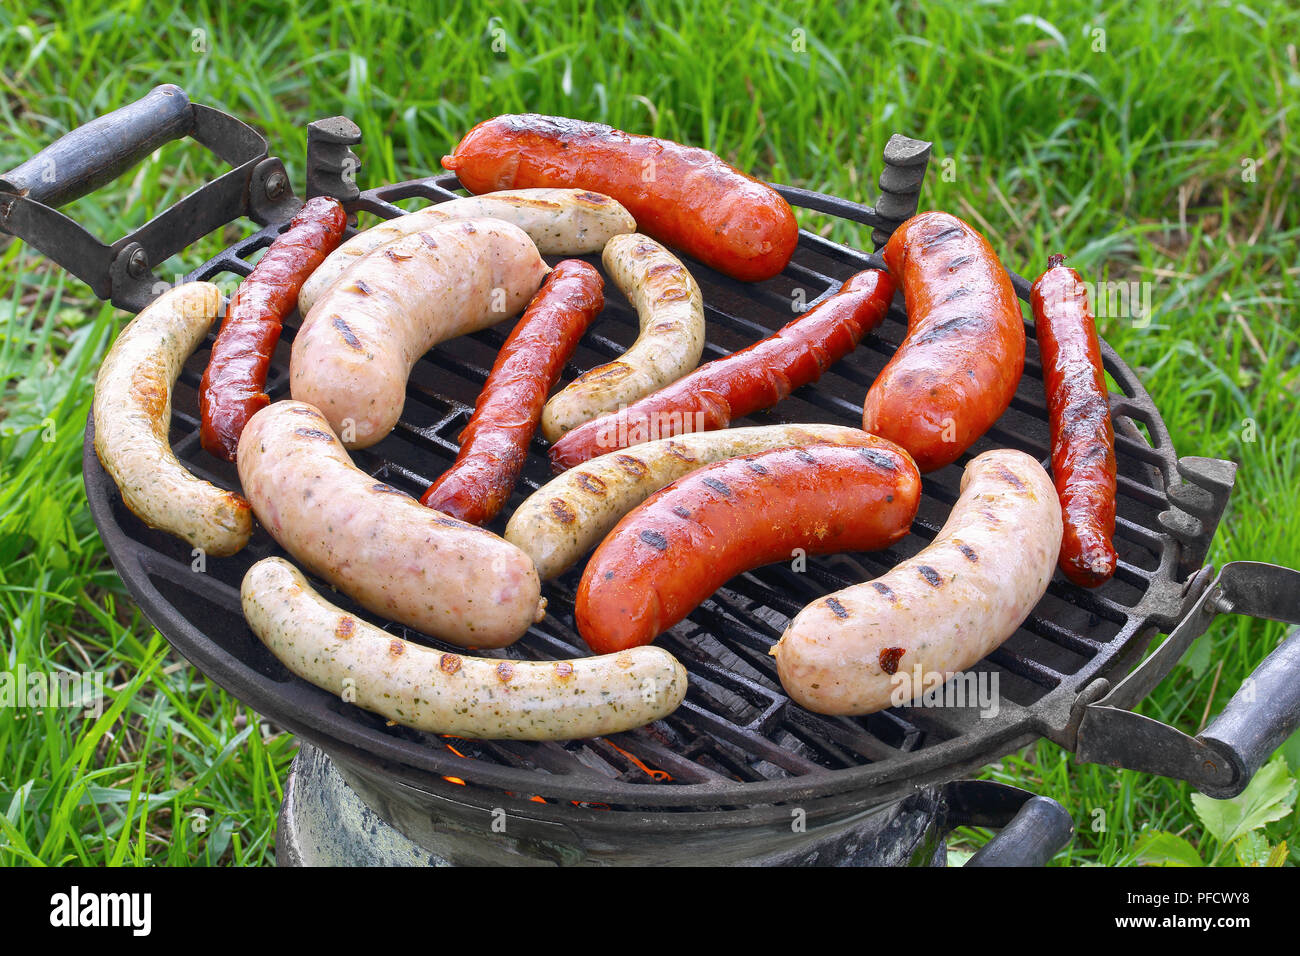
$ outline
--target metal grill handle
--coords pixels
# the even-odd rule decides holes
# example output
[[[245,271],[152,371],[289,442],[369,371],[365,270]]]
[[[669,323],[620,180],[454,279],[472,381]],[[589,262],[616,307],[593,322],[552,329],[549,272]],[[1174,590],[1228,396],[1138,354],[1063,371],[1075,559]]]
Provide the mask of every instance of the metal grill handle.
[[[1219,613],[1234,613],[1300,625],[1300,571],[1260,562],[1239,561],[1226,564],[1165,642],[1115,687],[1100,687],[1092,696],[1085,690],[1082,700],[1102,698],[1083,707],[1074,751],[1078,760],[1161,774],[1188,781],[1208,796],[1221,799],[1238,795],[1276,748],[1300,726],[1300,630],[1295,631],[1256,668],[1222,712],[1202,733],[1193,738],[1159,721],[1134,713],[1130,710],[1158,684],[1197,637],[1201,636]]]
[[[182,88],[170,84],[158,86],[137,101],[76,128],[0,178],[0,229],[26,242],[87,284],[98,297],[135,313],[168,287],[152,271],[162,262],[214,230],[244,215],[264,224],[289,218],[298,206],[279,160],[267,157],[267,142],[257,131],[222,111],[192,103]],[[131,234],[106,245],[56,208],[112,182],[162,145],[189,136],[234,168],[182,199]]]

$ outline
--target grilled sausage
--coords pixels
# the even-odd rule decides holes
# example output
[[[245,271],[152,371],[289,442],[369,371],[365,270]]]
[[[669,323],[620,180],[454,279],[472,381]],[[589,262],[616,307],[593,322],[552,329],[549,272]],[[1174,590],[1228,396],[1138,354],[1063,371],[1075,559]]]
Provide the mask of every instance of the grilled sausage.
[[[798,243],[798,225],[788,204],[772,187],[736,170],[711,152],[652,137],[629,135],[605,125],[534,114],[500,116],[475,126],[442,162],[472,193],[529,186],[569,186],[593,190],[614,197],[634,216],[641,231],[734,278],[751,282],[773,277],[785,267]]]
[[[674,657],[659,648],[639,648],[612,655],[565,661],[521,661],[460,656],[406,641],[354,617],[326,601],[290,563],[278,558],[267,558],[251,566],[241,585],[241,606],[253,632],[289,670],[313,684],[405,726],[426,731],[478,739],[558,740],[599,736],[633,729],[668,715],[681,703],[687,687],[687,674]]]
[[[217,336],[199,390],[202,447],[210,453],[233,462],[240,433],[251,415],[270,402],[264,390],[271,358],[280,337],[283,319],[293,310],[300,286],[340,242],[347,223],[346,213],[337,199],[321,196],[310,199],[266,251],[231,300]]]
[[[217,286],[204,282],[184,284],[163,294],[131,321],[113,343],[99,370],[94,391],[94,446],[100,462],[118,486],[127,507],[150,527],[161,529],[214,556],[228,556],[240,550],[251,536],[252,518],[248,503],[237,493],[220,488],[191,474],[177,459],[168,443],[173,389],[185,361],[201,343],[221,308],[222,296]]]
[[[527,458],[528,447],[539,421],[546,398],[583,333],[603,307],[603,281],[595,268],[579,260],[562,260],[551,272],[504,344],[478,398],[473,415],[460,436],[460,449],[456,462],[425,491],[420,503],[475,525],[491,520],[507,502]]]
[[[696,282],[680,261],[655,241],[636,233],[612,238],[605,246],[602,258],[607,274],[629,299],[639,316],[640,334],[621,359],[596,367],[581,375],[546,404],[542,420],[542,433],[551,443],[582,423],[635,401],[676,380],[697,366],[703,350],[705,331],[702,295]]]
[[[662,389],[624,409],[602,416],[569,432],[551,448],[550,457],[555,471],[565,470],[609,451],[693,430],[725,429],[733,419],[776,404],[797,388],[816,380],[833,364],[854,349],[865,334],[879,324],[887,312],[894,292],[894,282],[886,272],[868,269],[846,280],[840,291],[772,335],[743,350],[707,363]]]
[[[541,617],[540,582],[531,561],[520,550],[491,533],[421,506],[415,499],[357,469],[320,411],[308,404],[288,401],[270,405],[253,416],[241,437],[237,458],[240,481],[259,521],[282,547],[314,574],[342,590],[371,611],[434,636],[467,647],[502,647],[514,641]]]
[[[857,428],[822,424],[802,425],[792,424],[739,428],[690,434],[646,443],[625,452],[611,452],[561,474],[529,496],[512,515],[505,530],[505,537],[530,555],[543,581],[560,575],[596,546],[621,518],[655,492],[688,473],[716,461],[780,448],[825,444],[873,446],[878,440]]]
[[[530,239],[517,227],[498,220],[476,219],[441,223],[399,239],[356,264],[317,301],[294,339],[290,364],[291,396],[318,407],[349,448],[363,448],[375,444],[392,431],[404,406],[406,381],[417,359],[439,342],[483,328],[519,313],[535,293],[548,269]]]
[[[1116,463],[1113,431],[1098,337],[1084,284],[1077,272],[1063,265],[1064,256],[1050,256],[1049,267],[1032,286],[1031,295],[1036,335],[1041,351],[1052,440],[1052,471],[1062,511],[1063,535],[1059,566],[1072,583],[1085,587],[1097,587],[1113,576],[1118,560],[1113,544],[1116,509]]]
[[[666,487],[624,517],[591,557],[580,581],[575,602],[575,618],[581,635],[594,652],[605,653],[645,644],[681,620],[726,581],[745,570],[792,557],[796,548],[811,554],[882,549],[905,536],[919,504],[921,482],[915,466],[904,450],[878,437],[868,447],[824,446],[778,450],[718,462],[700,469]]]
[[[909,320],[908,335],[869,390],[864,407],[863,429],[892,439],[911,453],[923,473],[951,464],[1003,414],[1015,394],[1024,365],[1025,335],[1020,307],[1009,278],[987,241],[966,223],[944,212],[925,212],[903,223],[892,235],[882,254],[891,272],[903,288]]]
[[[320,296],[343,272],[361,258],[392,241],[440,222],[456,219],[493,218],[512,223],[529,235],[543,255],[573,256],[600,252],[611,237],[636,230],[635,220],[619,203],[607,196],[579,189],[520,189],[449,200],[376,225],[360,232],[345,242],[327,258],[302,286],[298,301],[300,312],[305,315]]]
[[[972,666],[1011,636],[1043,595],[1052,576],[1061,540],[1061,514],[1049,477],[1036,461],[1019,451],[995,449],[970,461],[962,477],[960,496],[939,534],[928,547],[877,579],[845,589],[809,604],[795,617],[773,650],[781,683],[794,701],[811,711],[828,714],[868,714],[912,700],[936,673],[946,681],[953,673]]]

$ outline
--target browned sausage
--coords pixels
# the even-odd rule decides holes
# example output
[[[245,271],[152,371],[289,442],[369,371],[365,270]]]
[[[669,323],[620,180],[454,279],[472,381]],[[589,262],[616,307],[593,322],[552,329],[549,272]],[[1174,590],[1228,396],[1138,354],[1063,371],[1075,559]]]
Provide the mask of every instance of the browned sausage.
[[[283,233],[270,246],[233,296],[219,330],[199,391],[202,448],[217,456],[233,462],[241,432],[252,415],[270,402],[264,390],[272,354],[280,337],[283,319],[294,309],[302,284],[340,242],[346,227],[346,213],[338,200],[323,196],[308,200]]]
[[[745,570],[792,557],[796,548],[811,554],[882,549],[905,536],[919,504],[921,484],[916,467],[904,450],[875,436],[870,446],[854,447],[828,445],[779,450],[721,461],[693,472],[659,491],[624,517],[591,557],[582,577],[575,602],[575,616],[580,633],[594,652],[603,653],[645,644],[681,620],[726,581]]]
[[[1031,301],[1043,365],[1052,441],[1052,472],[1062,511],[1063,533],[1059,567],[1072,582],[1084,587],[1097,587],[1112,577],[1118,561],[1113,543],[1116,509],[1116,465],[1113,430],[1098,337],[1085,286],[1077,272],[1063,265],[1064,256],[1050,256],[1049,267],[1032,286]]]
[[[864,406],[863,429],[891,439],[910,452],[923,473],[951,464],[1003,414],[1015,394],[1024,366],[1025,336],[1020,307],[1008,275],[984,237],[958,218],[942,212],[924,212],[903,223],[892,235],[882,255],[903,290],[909,319],[908,335],[870,388]]]
[[[735,278],[751,282],[770,278],[783,270],[798,243],[798,225],[788,204],[772,187],[735,169],[710,152],[651,137],[631,135],[601,124],[534,114],[497,116],[474,127],[442,162],[473,193],[529,187],[575,187],[602,193],[620,202],[636,219],[639,230]]]
[[[579,260],[564,260],[555,266],[505,342],[478,399],[473,415],[460,436],[461,449],[454,464],[425,491],[421,503],[472,524],[481,524],[492,519],[505,504],[527,459],[528,447],[539,422],[546,399],[585,330],[603,308],[603,282],[597,269]]]

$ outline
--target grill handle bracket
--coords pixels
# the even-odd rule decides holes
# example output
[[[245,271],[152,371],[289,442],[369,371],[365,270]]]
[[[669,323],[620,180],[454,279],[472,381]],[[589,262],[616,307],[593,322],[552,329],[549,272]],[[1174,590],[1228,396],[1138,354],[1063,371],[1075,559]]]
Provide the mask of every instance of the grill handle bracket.
[[[136,313],[170,286],[153,272],[158,265],[204,236],[239,217],[270,208],[280,212],[292,205],[277,197],[253,196],[253,172],[268,155],[268,143],[260,133],[227,113],[192,102],[180,87],[168,83],[154,88],[145,97],[72,130],[16,168],[0,176],[0,230],[24,241],[88,285],[97,297]],[[162,145],[189,136],[234,168],[180,200],[129,235],[107,245],[56,208],[91,193],[120,176]],[[266,185],[279,188],[279,179],[269,179]],[[293,198],[286,178],[282,187]]]
[[[1276,748],[1300,726],[1300,630],[1293,631],[1249,676],[1218,717],[1195,737],[1131,710],[1165,677],[1197,637],[1201,636],[1220,613],[1232,613],[1300,625],[1300,571],[1260,562],[1240,561],[1226,564],[1164,643],[1104,696],[1083,708],[1074,748],[1078,761],[1150,772],[1190,782],[1208,796],[1222,800],[1239,794]]]
[[[1070,815],[1057,801],[994,781],[962,780],[947,784],[943,791],[945,831],[964,826],[993,828],[1000,831],[965,863],[970,867],[1042,867],[1074,837],[1074,826]]]

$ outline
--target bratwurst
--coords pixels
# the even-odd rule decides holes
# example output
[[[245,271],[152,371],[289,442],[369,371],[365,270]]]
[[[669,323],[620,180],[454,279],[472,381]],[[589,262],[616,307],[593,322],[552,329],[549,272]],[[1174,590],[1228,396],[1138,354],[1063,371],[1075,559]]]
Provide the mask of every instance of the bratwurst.
[[[493,533],[426,508],[413,498],[357,468],[319,410],[302,402],[285,401],[266,406],[249,421],[239,441],[237,462],[241,483],[256,516],[273,538],[312,573],[334,585],[372,612],[464,647],[502,647],[519,638],[542,614],[539,577],[528,556]]]

